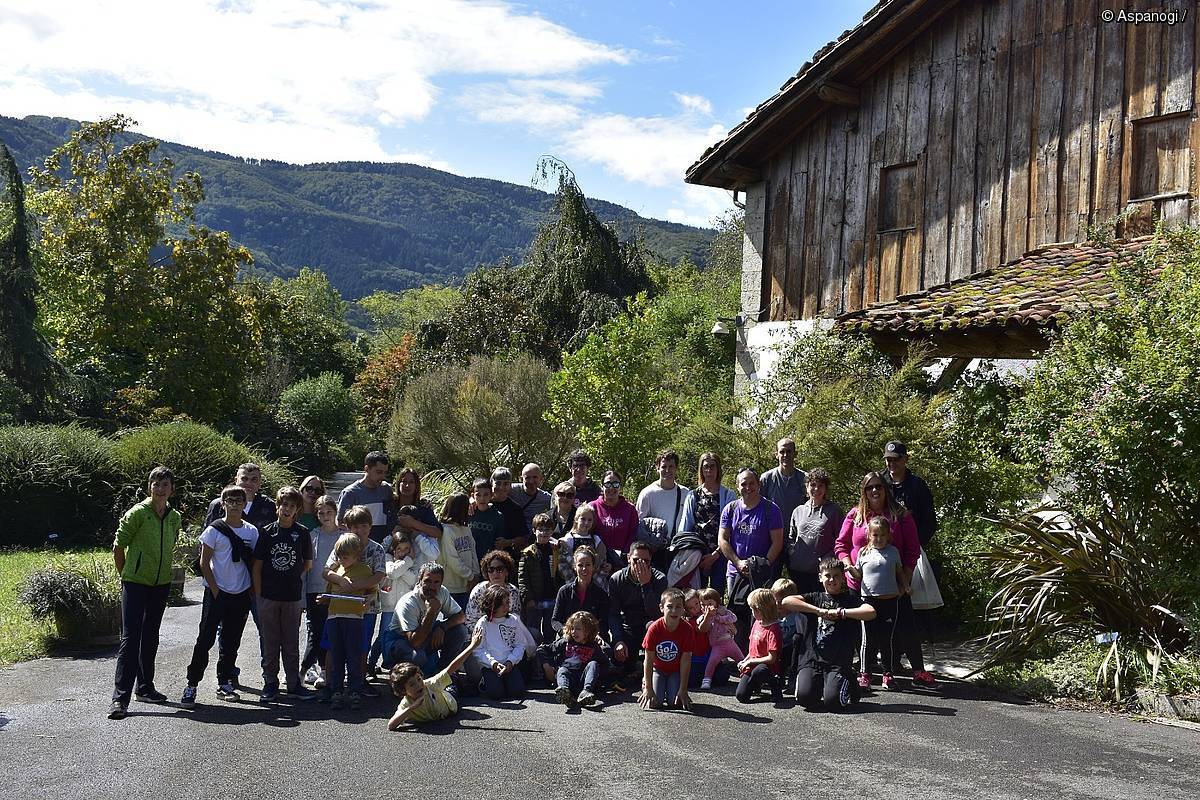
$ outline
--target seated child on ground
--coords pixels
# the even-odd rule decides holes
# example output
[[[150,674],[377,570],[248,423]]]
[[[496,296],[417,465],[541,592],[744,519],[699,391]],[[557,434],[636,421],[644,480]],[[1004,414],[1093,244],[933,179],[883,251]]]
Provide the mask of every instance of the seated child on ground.
[[[476,630],[467,647],[442,670],[429,679],[425,679],[419,667],[411,662],[398,663],[390,672],[390,683],[394,694],[402,699],[388,723],[388,730],[398,730],[405,722],[418,723],[429,722],[447,718],[458,712],[458,705],[451,677],[471,655],[474,649],[482,643],[483,631]]]
[[[473,656],[480,662],[481,674],[479,690],[491,700],[519,699],[524,697],[526,689],[525,684],[518,666],[532,642],[526,640],[530,635],[518,616],[511,615],[511,597],[507,586],[493,584],[486,587],[480,602],[480,607],[484,615],[477,624],[476,629],[483,632],[483,643]]]
[[[563,627],[562,634],[553,644],[543,645],[539,650],[547,664],[555,670],[556,686],[556,697],[562,704],[587,706],[595,703],[610,663],[610,647],[599,635],[599,625],[594,615],[585,611],[578,611],[569,616]]]
[[[859,640],[860,622],[875,618],[875,609],[846,588],[845,565],[834,557],[821,561],[818,574],[824,591],[789,597],[783,601],[783,610],[817,615],[818,620],[816,631],[806,637],[804,651],[799,658],[796,682],[796,701],[811,707],[821,701],[828,710],[840,710],[858,701],[860,691],[851,663]]]
[[[642,645],[645,654],[641,701],[642,709],[659,709],[671,706],[686,710],[692,708],[687,686],[691,665],[691,652],[694,646],[695,628],[685,618],[685,597],[681,589],[669,588],[661,594],[660,605],[663,615],[648,627]]]
[[[751,702],[765,683],[770,689],[775,704],[782,703],[781,675],[782,671],[781,654],[782,636],[778,620],[779,612],[774,596],[768,589],[760,588],[752,591],[746,599],[754,618],[749,640],[749,655],[739,662],[738,667],[741,677],[736,692],[736,699],[742,703]]]
[[[703,611],[697,622],[697,631],[707,638],[710,652],[705,667],[701,689],[708,689],[712,687],[714,673],[721,662],[727,658],[739,663],[745,656],[741,649],[734,640],[737,626],[736,615],[722,604],[721,594],[713,588],[707,588],[699,591],[699,598]]]

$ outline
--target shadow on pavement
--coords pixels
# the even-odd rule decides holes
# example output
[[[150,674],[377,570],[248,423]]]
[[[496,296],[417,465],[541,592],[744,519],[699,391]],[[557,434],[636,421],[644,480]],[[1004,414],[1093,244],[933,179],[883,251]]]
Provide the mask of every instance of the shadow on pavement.
[[[693,705],[691,713],[696,716],[707,719],[730,719],[743,722],[754,723],[771,723],[771,718],[759,716],[747,712],[739,711],[715,705],[704,704],[693,699]]]

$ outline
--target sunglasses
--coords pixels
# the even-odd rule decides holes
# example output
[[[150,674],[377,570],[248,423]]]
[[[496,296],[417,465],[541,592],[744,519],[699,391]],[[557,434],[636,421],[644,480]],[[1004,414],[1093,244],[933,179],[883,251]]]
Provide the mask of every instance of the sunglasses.
[[[302,489],[302,493],[309,494],[309,493],[316,494],[320,494],[321,490],[314,486],[307,486]]]
[[[507,568],[503,566],[498,565],[488,566],[487,571],[490,575],[492,573],[503,572],[508,572]]]
[[[575,497],[575,492],[558,492],[557,495],[558,497],[567,498],[571,498]]]
[[[609,481],[602,484],[604,488],[620,489],[622,485],[619,481]]]
[[[882,491],[884,488],[882,484],[872,484],[865,487],[865,491],[871,492],[872,491]]]

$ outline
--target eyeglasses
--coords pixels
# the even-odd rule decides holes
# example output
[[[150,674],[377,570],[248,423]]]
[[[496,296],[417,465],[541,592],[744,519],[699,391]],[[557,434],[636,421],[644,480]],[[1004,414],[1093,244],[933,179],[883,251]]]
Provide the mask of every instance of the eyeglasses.
[[[604,488],[620,489],[622,484],[618,481],[607,481],[602,484]]]
[[[235,497],[229,498],[223,498],[222,503],[226,505],[243,505],[247,502],[245,498]]]
[[[321,490],[314,486],[307,486],[302,489],[302,492],[306,494],[310,493],[315,494],[320,494]]]
[[[571,498],[575,497],[575,492],[558,492],[556,496],[563,498]]]

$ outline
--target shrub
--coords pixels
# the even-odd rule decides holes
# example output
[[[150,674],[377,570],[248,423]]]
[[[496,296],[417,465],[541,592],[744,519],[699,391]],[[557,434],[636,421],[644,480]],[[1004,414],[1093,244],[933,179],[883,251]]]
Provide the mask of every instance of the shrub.
[[[69,640],[86,639],[98,633],[112,634],[120,631],[119,613],[121,598],[120,580],[113,564],[93,557],[68,557],[56,558],[50,565],[30,573],[21,584],[17,598],[29,607],[31,616],[37,619],[53,618],[58,626],[59,636]]]
[[[316,377],[300,381],[292,385],[282,393],[279,403],[280,418],[286,423],[294,427],[312,440],[320,451],[325,451],[331,443],[343,440],[349,432],[354,416],[355,404],[350,391],[343,384],[342,376],[333,372],[325,372]]]
[[[0,519],[0,546],[41,546],[51,533],[58,534],[60,542],[102,541],[115,530],[115,495],[121,482],[120,471],[111,442],[95,432],[76,426],[43,426],[0,427],[0,502],[5,507]]]
[[[282,486],[296,481],[296,476],[288,465],[268,459],[261,450],[241,443],[202,424],[191,422],[175,422],[128,431],[119,437],[112,446],[122,477],[118,509],[125,509],[144,498],[147,477],[153,468],[161,464],[169,467],[176,476],[176,493],[171,503],[189,520],[203,515],[210,500],[232,480],[239,464],[253,461],[263,468],[263,493],[272,493]]]

